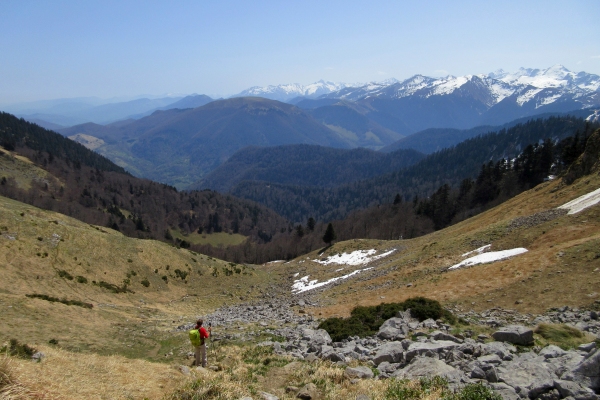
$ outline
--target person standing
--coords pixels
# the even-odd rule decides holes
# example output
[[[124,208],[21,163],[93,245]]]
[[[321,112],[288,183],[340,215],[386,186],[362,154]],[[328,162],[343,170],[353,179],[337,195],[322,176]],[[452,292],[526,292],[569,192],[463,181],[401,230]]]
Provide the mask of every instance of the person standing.
[[[211,328],[209,325],[208,332],[203,326],[203,320],[199,319],[196,324],[195,329],[199,330],[200,338],[200,345],[195,347],[195,360],[196,366],[206,367],[207,363],[207,359],[206,344],[205,339],[210,338]]]

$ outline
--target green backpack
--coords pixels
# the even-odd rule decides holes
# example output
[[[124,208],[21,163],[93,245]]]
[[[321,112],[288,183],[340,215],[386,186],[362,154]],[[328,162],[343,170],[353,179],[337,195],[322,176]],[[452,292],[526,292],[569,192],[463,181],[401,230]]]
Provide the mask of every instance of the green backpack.
[[[201,342],[200,333],[198,329],[193,329],[189,331],[189,337],[190,341],[193,346],[197,347],[201,345]]]

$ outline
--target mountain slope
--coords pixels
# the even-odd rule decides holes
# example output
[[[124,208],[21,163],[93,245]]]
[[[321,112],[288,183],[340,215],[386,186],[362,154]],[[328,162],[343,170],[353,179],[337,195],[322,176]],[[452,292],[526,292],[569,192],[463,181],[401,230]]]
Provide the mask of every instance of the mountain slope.
[[[445,183],[455,187],[464,179],[468,177],[475,178],[480,171],[483,164],[487,164],[490,160],[511,159],[521,152],[527,145],[538,143],[547,137],[553,140],[561,139],[576,133],[593,130],[597,126],[586,124],[585,120],[579,118],[564,116],[530,121],[505,130],[479,137],[472,138],[453,147],[431,154],[416,164],[403,170],[333,188],[318,188],[311,186],[301,186],[274,184],[268,190],[264,190],[264,182],[241,182],[231,190],[232,194],[239,197],[251,199],[269,207],[292,221],[304,221],[310,216],[323,221],[342,219],[351,211],[385,203],[391,203],[398,192],[408,199],[427,197]]]
[[[111,127],[90,134],[106,141],[107,145],[96,150],[137,175],[172,184],[180,188],[186,187],[219,165],[238,150],[249,145],[270,146],[303,143],[342,148],[350,147],[344,139],[295,106],[261,98],[235,98],[215,101],[194,109],[158,111],[149,116],[121,127]],[[74,127],[60,132],[69,136],[79,133],[87,133],[85,127]]]
[[[365,149],[335,149],[311,145],[288,145],[262,148],[252,147],[245,148],[234,154],[224,163],[192,187],[201,189],[208,188],[225,193],[242,181],[259,181],[282,184],[324,187],[329,187],[364,179],[407,167],[419,161],[423,156],[414,150],[404,150],[386,155]]]

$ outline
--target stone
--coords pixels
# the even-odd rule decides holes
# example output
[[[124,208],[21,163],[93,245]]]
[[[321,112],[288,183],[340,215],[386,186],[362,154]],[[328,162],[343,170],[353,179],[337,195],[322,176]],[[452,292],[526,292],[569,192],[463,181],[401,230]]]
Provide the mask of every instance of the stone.
[[[39,362],[44,358],[45,358],[45,354],[42,352],[38,352],[40,351],[36,352],[31,356],[32,361],[33,360]]]
[[[463,343],[463,341],[452,335],[444,332],[439,331],[435,331],[430,334],[430,335],[433,339],[439,341],[443,340],[448,341],[452,341],[459,344]]]
[[[189,367],[182,365],[180,365],[176,367],[183,375],[189,376],[191,372],[190,371]]]
[[[312,383],[308,383],[298,391],[298,393],[296,397],[303,400],[311,400],[318,399],[319,397],[319,393],[317,388],[316,385]]]
[[[322,329],[317,329],[319,330],[314,331],[314,333],[310,339],[311,344],[325,345],[329,345],[333,342],[330,336],[326,330]]]
[[[321,358],[327,360],[334,362],[344,362],[346,361],[344,356],[332,350],[327,352],[326,352],[321,355]]]
[[[436,328],[438,327],[438,326],[435,320],[434,320],[430,318],[425,320],[420,324],[425,328],[429,328],[427,329]]]
[[[310,363],[318,361],[319,359],[315,354],[311,353],[312,354],[308,354],[304,359],[306,361]]]
[[[554,345],[549,345],[541,350],[539,353],[540,356],[542,356],[547,359],[551,358],[555,358],[563,356],[563,355],[567,353],[559,347]]]
[[[585,388],[581,386],[575,382],[557,379],[554,382],[554,386],[558,391],[563,398],[569,396],[576,397],[585,394],[594,393],[589,389]]]
[[[495,354],[502,359],[512,359],[512,353],[516,353],[517,349],[512,345],[508,343],[495,341],[493,342],[486,343],[482,345],[482,350],[487,354]]]
[[[465,375],[460,371],[438,359],[430,358],[417,358],[410,364],[403,369],[399,369],[392,374],[392,377],[404,379],[418,379],[422,377],[427,377],[440,376],[446,378],[450,382],[456,382],[461,380],[461,377]]]
[[[414,358],[425,354],[430,351],[435,353],[439,353],[443,351],[451,350],[459,346],[457,343],[449,341],[435,341],[433,342],[416,342],[411,344],[406,352],[405,357],[406,361],[410,362]]]
[[[582,344],[578,346],[578,350],[583,351],[588,353],[595,349],[596,349],[596,344],[595,342],[591,342],[591,343]]]
[[[346,368],[345,372],[344,373],[345,376],[351,379],[355,378],[364,379],[370,379],[374,377],[374,373],[373,372],[370,368],[363,366],[359,366],[357,367],[352,367]]]
[[[496,341],[507,342],[518,345],[529,345],[533,343],[533,330],[527,327],[520,325],[510,325],[501,328],[492,335]]]
[[[496,368],[499,380],[514,388],[518,393],[533,399],[554,387],[553,382],[556,377],[555,372],[555,367],[551,364],[544,362],[545,358],[532,354],[524,353],[510,362],[504,363]]]
[[[491,354],[489,355],[481,356],[477,358],[478,361],[485,364],[499,365],[502,363],[502,359],[496,354]]]
[[[370,400],[370,397],[364,394],[361,394],[357,395],[355,400]]]
[[[401,342],[390,342],[382,345],[377,351],[372,361],[377,365],[385,361],[392,363],[398,363],[403,361],[404,357],[404,348]]]
[[[490,383],[490,387],[494,390],[493,391],[501,396],[503,400],[521,400],[521,397],[517,393],[513,387],[509,386],[504,383]]]
[[[496,368],[492,367],[485,371],[485,377],[487,381],[491,383],[495,383],[499,382],[499,379],[498,374]]]
[[[469,376],[473,379],[486,379],[486,373],[480,368],[476,366],[474,367],[473,367]]]
[[[299,390],[299,388],[295,386],[287,386],[285,390],[287,394],[288,393],[297,393]]]
[[[583,384],[596,391],[600,390],[600,350],[592,350],[589,357],[585,359],[572,370],[574,377]]]
[[[257,392],[258,396],[263,400],[278,400],[280,399],[276,396],[266,392],[261,391]]]

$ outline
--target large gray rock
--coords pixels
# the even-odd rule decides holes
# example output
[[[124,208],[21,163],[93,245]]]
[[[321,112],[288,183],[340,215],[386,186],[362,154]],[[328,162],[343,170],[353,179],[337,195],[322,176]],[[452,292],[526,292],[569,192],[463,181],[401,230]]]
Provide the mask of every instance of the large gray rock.
[[[542,356],[547,359],[560,357],[566,354],[566,352],[559,347],[554,345],[548,345],[548,346],[542,349],[539,353],[540,356]]]
[[[361,379],[369,379],[374,377],[374,373],[373,372],[369,367],[363,366],[360,366],[356,367],[350,367],[345,369],[344,375],[349,378],[352,379],[356,378]]]
[[[405,355],[405,359],[409,362],[414,358],[420,356],[426,355],[428,353],[439,353],[443,351],[448,351],[457,348],[459,344],[449,341],[434,341],[432,342],[415,342],[411,344],[407,350]]]
[[[554,381],[557,376],[555,373],[555,366],[549,363],[544,362],[545,358],[532,354],[525,353],[510,362],[506,362],[496,367],[499,380],[514,388],[517,393],[523,397],[527,396],[533,399],[537,398],[541,394],[551,390],[554,386]]]
[[[267,400],[278,400],[280,399],[276,396],[272,394],[265,392],[260,391],[257,393],[260,398],[260,399]]]
[[[329,345],[333,342],[330,336],[326,330],[322,329],[319,329],[315,331],[314,332],[310,339],[310,343],[314,345]]]
[[[404,359],[404,348],[401,342],[390,342],[382,345],[377,351],[372,361],[377,365],[383,362],[396,363],[401,363]]]
[[[512,345],[508,343],[496,341],[480,345],[483,351],[487,354],[495,354],[503,360],[510,361],[513,357],[512,353],[516,353],[517,349]]]
[[[517,393],[514,388],[504,383],[490,383],[490,387],[492,388],[494,392],[501,395],[503,400],[520,400],[521,398]]]
[[[600,350],[594,349],[583,361],[571,370],[573,378],[579,383],[596,391],[600,391]]]
[[[527,327],[520,325],[510,325],[501,328],[492,335],[496,341],[507,342],[514,344],[521,345],[529,345],[533,343],[533,330]]]
[[[452,335],[438,330],[431,333],[429,336],[435,340],[439,341],[443,340],[448,341],[452,341],[456,343],[463,343],[463,340],[459,339]]]
[[[593,394],[593,390],[583,387],[576,382],[557,379],[554,382],[554,387],[559,391],[560,395],[564,398],[569,396],[574,397],[579,397],[583,395]]]
[[[402,379],[416,379],[424,377],[440,376],[446,378],[450,382],[459,382],[466,376],[460,371],[438,359],[424,357],[415,359],[412,363],[405,367],[394,372],[391,376]]]
[[[389,340],[404,339],[409,330],[407,323],[403,318],[394,317],[387,320],[382,324],[377,334],[378,337],[385,340]]]
[[[320,396],[317,386],[313,383],[308,383],[308,384],[301,388],[298,393],[296,397],[303,400],[311,400],[318,399]]]

